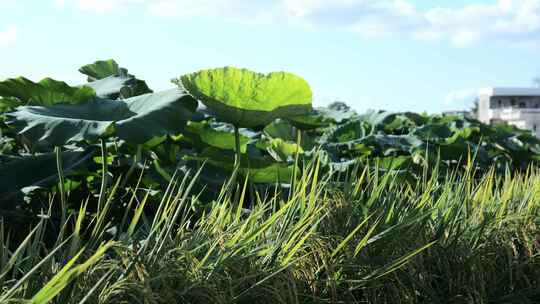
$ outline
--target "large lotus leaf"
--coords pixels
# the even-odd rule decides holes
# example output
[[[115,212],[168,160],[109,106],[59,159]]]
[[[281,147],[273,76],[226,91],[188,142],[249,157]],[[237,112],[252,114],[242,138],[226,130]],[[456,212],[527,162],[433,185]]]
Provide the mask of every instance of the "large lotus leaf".
[[[147,85],[145,81],[138,79],[133,75],[129,74],[127,69],[120,67],[114,60],[110,59],[111,60],[99,61],[84,66],[79,69],[80,72],[88,76],[89,83],[87,85],[95,89],[98,96],[109,98],[116,98],[120,95],[125,98],[137,96],[152,92]]]
[[[209,145],[221,149],[231,150],[235,150],[235,136],[233,132],[226,130],[216,128],[209,123],[205,121],[201,122],[194,122],[190,121],[187,125],[185,132],[188,136],[193,135],[200,141],[207,145]],[[250,140],[250,138],[240,133],[240,147],[241,153],[246,153],[247,145]]]
[[[181,84],[191,95],[200,100],[223,120],[240,127],[253,127],[265,125],[279,117],[288,117],[307,113],[311,110],[312,92],[307,82],[298,76],[284,72],[274,72],[265,75],[247,70],[230,67],[206,70],[181,76],[177,83]]]
[[[72,87],[61,81],[57,81],[50,78],[46,78],[37,83],[35,83],[23,77],[8,79],[0,83],[0,97],[12,101],[17,100],[20,105],[48,106],[65,103],[68,104],[78,104],[91,100],[96,97],[94,90],[88,86],[78,87]]]
[[[32,186],[45,187],[54,184],[58,178],[56,163],[56,157],[55,153],[48,153],[35,156],[29,156],[16,159],[4,164],[0,165],[0,201],[4,200],[17,194],[22,188]],[[90,162],[95,149],[91,148],[87,150],[79,152],[62,152],[63,170],[66,177],[73,173],[82,168]]]
[[[128,141],[136,143],[144,143],[154,137],[169,134],[178,134],[183,130],[188,120],[190,120],[197,107],[197,101],[183,91],[178,89],[174,89],[166,91],[138,96],[127,99],[123,101],[134,115],[127,119],[115,122],[116,132],[117,136]]]
[[[141,144],[156,136],[179,133],[184,127],[196,107],[196,101],[179,88],[167,91],[143,95],[120,101],[99,99],[79,105],[59,105],[48,107],[27,106],[18,108],[15,112],[6,114],[12,120],[8,122],[29,139],[35,142],[46,142],[53,145],[62,145],[66,143],[85,140],[93,141],[116,133],[117,136],[128,141]]]

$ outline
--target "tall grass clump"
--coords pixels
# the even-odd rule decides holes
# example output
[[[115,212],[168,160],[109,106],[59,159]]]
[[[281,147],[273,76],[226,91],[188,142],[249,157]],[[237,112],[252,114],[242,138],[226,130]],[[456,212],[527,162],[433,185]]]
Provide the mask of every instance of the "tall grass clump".
[[[38,224],[28,231],[28,237],[13,244],[13,231],[4,225],[0,226],[0,267],[1,303],[538,303],[540,299],[539,235],[540,170],[531,168],[528,172],[497,174],[493,171],[478,176],[471,167],[464,173],[450,173],[441,178],[436,172],[414,182],[404,179],[399,172],[382,172],[372,167],[358,167],[345,175],[322,174],[315,162],[297,175],[301,178],[290,191],[279,186],[256,192],[252,191],[249,180],[225,184],[216,200],[202,208],[193,187],[198,173],[174,179],[163,192],[161,202],[155,205],[149,201],[149,191],[135,186],[122,202],[112,186],[107,202],[95,213],[88,213],[86,202],[69,218],[56,236],[51,237],[50,209],[44,211]],[[122,219],[112,216],[110,209],[121,202],[128,206]]]

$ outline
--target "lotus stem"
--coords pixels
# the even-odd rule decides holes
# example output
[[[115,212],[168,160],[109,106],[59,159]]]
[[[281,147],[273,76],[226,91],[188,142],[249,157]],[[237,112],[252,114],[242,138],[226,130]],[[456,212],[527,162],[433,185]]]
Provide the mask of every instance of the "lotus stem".
[[[295,159],[293,171],[293,179],[291,183],[291,192],[295,193],[294,192],[294,187],[296,186],[296,182],[298,171],[298,166],[300,150],[301,143],[302,133],[301,129],[297,128],[296,129],[297,141],[296,143],[297,145],[295,153]]]
[[[236,190],[235,193],[234,201],[240,203],[238,204],[242,204],[243,203],[239,201],[240,199],[240,188],[236,188],[236,183],[238,176],[240,168],[241,160],[240,139],[239,128],[235,125],[234,124],[235,144],[235,156],[234,169],[233,174],[232,183],[231,183]]]
[[[62,153],[60,145],[55,147],[56,162],[59,180],[59,182],[58,186],[60,195],[61,207],[61,229],[63,229],[63,227],[66,221],[66,207],[67,209],[66,200],[66,196],[64,184],[64,177],[62,157]]]
[[[105,205],[104,204],[105,199],[106,195],[106,189],[108,182],[108,168],[107,151],[106,142],[104,139],[100,139],[101,146],[102,160],[102,176],[100,192],[98,202],[98,211],[101,210],[101,206]]]
[[[236,151],[235,160],[235,167],[237,170],[240,166],[241,155],[240,144],[240,139],[239,128],[235,125],[234,124],[235,143],[235,153]]]
[[[136,150],[136,154],[134,155],[133,162],[128,171],[121,185],[121,188],[124,188],[126,185],[130,177],[133,173],[138,163],[141,159],[142,149],[142,145],[138,144]]]

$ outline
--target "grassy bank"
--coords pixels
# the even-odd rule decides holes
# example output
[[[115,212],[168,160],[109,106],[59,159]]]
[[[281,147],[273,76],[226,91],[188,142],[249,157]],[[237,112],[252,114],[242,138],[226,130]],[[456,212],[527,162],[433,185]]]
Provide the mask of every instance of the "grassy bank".
[[[145,190],[136,187],[122,202],[127,204],[123,218],[113,218],[109,210],[120,202],[113,190],[107,203],[94,214],[86,213],[86,203],[67,220],[63,230],[55,229],[51,210],[58,208],[56,200],[50,210],[45,210],[38,225],[28,229],[29,236],[17,245],[14,240],[23,231],[14,231],[4,224],[1,228],[0,274],[1,303],[47,303],[151,303],[538,303],[540,299],[539,235],[540,171],[535,169],[522,174],[497,175],[491,172],[473,179],[471,170],[460,174],[448,174],[444,179],[424,177],[415,185],[401,182],[394,174],[380,175],[372,170],[358,170],[337,182],[336,176],[319,176],[317,166],[304,169],[302,180],[287,194],[277,189],[254,195],[247,187],[225,185],[218,200],[205,208],[201,207],[191,187],[194,179],[174,180],[158,206],[147,204]]]

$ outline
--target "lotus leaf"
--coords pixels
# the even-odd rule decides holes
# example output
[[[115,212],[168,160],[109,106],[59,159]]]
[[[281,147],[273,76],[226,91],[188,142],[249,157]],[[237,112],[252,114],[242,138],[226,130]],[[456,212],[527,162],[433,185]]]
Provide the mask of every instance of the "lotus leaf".
[[[303,149],[295,143],[285,141],[280,138],[266,138],[268,139],[261,140],[257,143],[257,147],[265,150],[277,161],[281,162],[285,162],[292,161],[297,152],[301,154],[304,153]]]
[[[4,200],[18,193],[23,187],[36,186],[40,187],[49,186],[55,183],[58,179],[56,163],[55,159],[56,157],[55,153],[49,153],[45,154],[18,158],[6,163],[0,165],[0,201]],[[71,151],[63,152],[62,156],[64,167],[64,173],[67,177],[72,173],[88,164],[94,154],[95,149],[91,148],[85,151]]]
[[[198,140],[202,142],[207,145],[222,149],[233,150],[235,149],[235,137],[234,133],[229,131],[215,128],[209,123],[205,121],[203,122],[193,122],[189,121],[187,125],[186,130],[186,134],[191,134],[196,136]],[[251,138],[241,134],[240,137],[240,145],[242,153],[246,153],[247,145]]]
[[[311,110],[312,92],[306,81],[295,75],[284,72],[274,72],[265,75],[247,70],[230,67],[206,70],[181,76],[177,83],[184,87],[191,95],[202,102],[224,121],[229,122],[238,127],[253,127],[266,125],[276,118],[281,117],[288,117],[307,113]]]
[[[269,157],[260,156],[256,157],[248,153],[242,155],[239,168],[239,172],[241,175],[249,177],[249,180],[254,183],[273,183],[277,182],[282,183],[288,183],[292,176],[294,166],[283,163],[278,163]],[[211,165],[231,172],[234,168],[233,154],[216,148],[207,148],[198,155],[194,156],[186,156],[186,159],[191,160],[204,160]]]
[[[196,101],[179,89],[175,89],[167,91],[143,95],[119,101],[99,99],[80,105],[57,105],[50,107],[29,106],[19,107],[15,112],[7,114],[10,124],[32,141],[38,142],[43,141],[56,146],[84,140],[93,141],[116,133],[117,137],[136,143],[144,143],[153,137],[171,133],[177,133],[181,131],[192,114],[196,107]]]
[[[308,130],[315,129],[323,127],[327,127],[338,122],[336,120],[322,111],[315,109],[304,115],[300,115],[289,117],[288,120],[296,127],[302,130]]]
[[[19,105],[48,106],[65,103],[70,104],[79,104],[91,100],[95,97],[95,93],[92,88],[84,86],[79,88],[70,86],[64,82],[54,80],[50,78],[46,78],[37,83],[35,83],[23,77],[8,79],[0,83],[0,97],[12,103],[16,100]],[[0,104],[5,104],[1,100]]]
[[[133,75],[129,74],[127,69],[119,67],[119,66],[113,59],[103,61],[97,61],[92,64],[85,65],[79,69],[80,72],[88,76],[89,83],[85,85],[91,87],[96,91],[98,96],[108,98],[116,98],[120,95],[125,98],[136,96],[153,92],[148,87],[145,81],[138,79]]]

